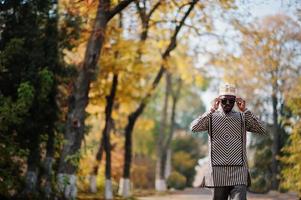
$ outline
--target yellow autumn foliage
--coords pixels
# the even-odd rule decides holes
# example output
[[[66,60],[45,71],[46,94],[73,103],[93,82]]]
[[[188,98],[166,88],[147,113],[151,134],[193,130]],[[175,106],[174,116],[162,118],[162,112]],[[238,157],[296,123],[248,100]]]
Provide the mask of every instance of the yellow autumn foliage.
[[[290,136],[290,143],[285,146],[282,150],[284,154],[280,159],[285,166],[281,173],[282,177],[281,181],[281,185],[283,188],[298,192],[299,197],[301,197],[301,158],[300,160],[301,154],[301,109],[301,76],[289,92],[287,94],[288,104],[292,111],[295,115],[295,122],[293,122],[293,130]]]

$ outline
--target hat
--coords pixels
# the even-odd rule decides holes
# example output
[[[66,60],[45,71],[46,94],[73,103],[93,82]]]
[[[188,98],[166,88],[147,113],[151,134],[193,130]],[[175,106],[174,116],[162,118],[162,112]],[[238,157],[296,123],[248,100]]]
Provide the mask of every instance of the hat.
[[[235,85],[233,85],[228,83],[224,83],[226,84],[221,85],[219,89],[219,96],[225,95],[229,95],[236,96],[236,89]]]

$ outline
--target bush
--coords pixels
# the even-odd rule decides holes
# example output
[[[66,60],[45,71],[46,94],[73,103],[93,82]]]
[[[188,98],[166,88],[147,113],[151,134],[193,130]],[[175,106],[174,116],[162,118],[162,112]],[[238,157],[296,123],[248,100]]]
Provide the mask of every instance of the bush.
[[[249,189],[251,192],[260,193],[267,193],[269,191],[270,187],[270,181],[271,177],[263,172],[257,169],[258,170],[250,170],[251,178],[251,187],[250,185]]]
[[[169,188],[173,188],[182,190],[183,189],[185,188],[186,184],[186,177],[179,173],[180,172],[174,171],[170,174],[170,175],[167,180],[167,184]]]
[[[190,187],[191,186],[194,179],[194,177],[196,173],[195,168],[196,163],[197,165],[197,160],[193,159],[189,153],[182,151],[178,151],[177,153],[176,151],[172,157],[172,165],[175,170],[184,176],[185,176],[186,180],[186,186]]]
[[[139,189],[150,189],[154,188],[155,176],[155,170],[156,162],[150,158],[141,156],[142,157],[137,157],[133,159],[133,164],[132,169],[131,180],[133,183],[134,184],[134,188]]]
[[[200,146],[201,144],[199,140],[190,136],[185,136],[183,137],[178,137],[173,140],[171,147],[172,147],[172,151],[175,152],[183,151],[189,154],[190,154],[191,158],[197,160],[204,155],[201,154],[200,150]]]
[[[271,178],[272,176],[270,167],[272,164],[272,139],[269,135],[269,137],[261,137],[256,135],[252,135],[252,140],[250,148],[254,150],[255,150],[255,152],[251,163],[250,163],[251,185],[249,189],[253,192],[259,193],[263,193],[268,192],[271,186]]]

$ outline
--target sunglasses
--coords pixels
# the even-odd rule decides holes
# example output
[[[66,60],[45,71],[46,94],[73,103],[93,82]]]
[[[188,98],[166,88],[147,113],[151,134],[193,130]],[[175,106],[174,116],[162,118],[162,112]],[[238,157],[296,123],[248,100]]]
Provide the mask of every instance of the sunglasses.
[[[221,99],[221,104],[226,105],[227,103],[230,104],[234,104],[236,100],[237,99],[231,99],[223,98],[225,99]]]

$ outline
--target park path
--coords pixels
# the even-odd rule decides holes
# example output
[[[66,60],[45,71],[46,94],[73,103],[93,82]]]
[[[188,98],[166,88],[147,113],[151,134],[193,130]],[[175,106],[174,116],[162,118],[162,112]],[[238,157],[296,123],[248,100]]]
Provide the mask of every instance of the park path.
[[[161,195],[157,195],[145,197],[139,197],[138,200],[211,200],[211,193],[209,189],[191,188],[189,188],[183,191],[178,191],[172,192],[169,194]],[[297,196],[295,194],[291,193],[282,194],[277,192],[271,192],[267,194],[258,194],[248,193],[247,199],[250,200],[298,200]]]

